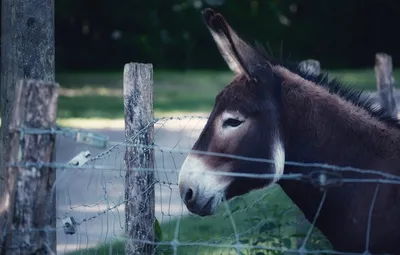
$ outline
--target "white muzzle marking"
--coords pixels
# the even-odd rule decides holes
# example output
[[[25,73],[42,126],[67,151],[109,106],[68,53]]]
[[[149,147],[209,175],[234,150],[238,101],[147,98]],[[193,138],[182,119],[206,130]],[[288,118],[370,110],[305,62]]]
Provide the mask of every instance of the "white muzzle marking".
[[[210,198],[215,197],[211,206],[211,210],[215,211],[216,207],[220,204],[223,199],[226,189],[230,183],[228,178],[223,178],[223,176],[218,174],[218,169],[212,170],[199,158],[193,155],[188,155],[183,164],[180,171],[179,176],[178,185],[181,185],[182,182],[187,182],[195,186],[196,194],[197,199],[201,200]]]
[[[283,175],[284,174],[285,156],[285,151],[282,142],[279,140],[278,140],[274,143],[273,148],[273,160],[275,164],[275,172],[273,182],[274,183],[278,182]]]

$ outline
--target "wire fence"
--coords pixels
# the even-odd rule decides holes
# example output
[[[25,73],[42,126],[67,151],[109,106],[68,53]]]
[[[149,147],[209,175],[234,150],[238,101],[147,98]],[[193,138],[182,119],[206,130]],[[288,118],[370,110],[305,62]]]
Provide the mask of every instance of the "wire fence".
[[[183,117],[170,117],[155,119],[144,128],[154,125],[155,143],[149,147],[134,142],[139,134],[123,140],[123,132],[116,132],[109,137],[99,134],[57,126],[51,129],[20,129],[25,134],[57,134],[57,153],[56,162],[20,162],[12,165],[22,167],[49,166],[57,169],[57,178],[53,188],[57,197],[57,229],[31,229],[26,231],[57,231],[57,254],[123,254],[125,223],[124,208],[126,200],[125,195],[125,170],[124,153],[127,146],[145,147],[155,152],[155,169],[135,169],[135,171],[154,171],[155,175],[154,185],[155,191],[156,241],[138,240],[133,241],[157,245],[156,254],[285,254],[289,253],[306,254],[355,254],[333,251],[327,241],[318,230],[313,227],[324,204],[327,190],[348,183],[361,183],[400,184],[400,177],[371,169],[360,169],[349,166],[341,167],[324,164],[291,162],[285,164],[316,169],[309,174],[284,174],[281,178],[305,182],[320,187],[323,191],[313,222],[308,222],[299,211],[277,185],[241,196],[222,204],[214,216],[202,217],[191,215],[180,200],[177,180],[180,166],[188,153],[202,153],[245,160],[274,163],[268,159],[240,157],[233,155],[194,151],[190,150],[206,122],[207,116],[187,116]],[[370,237],[371,216],[378,190],[378,184],[371,202],[366,237],[367,245],[364,254],[368,254],[368,241]],[[239,173],[213,172],[212,174],[230,175],[253,178],[272,178],[271,174],[260,175]],[[367,178],[343,178],[345,172],[362,173]],[[303,233],[299,233],[299,229],[304,229]],[[302,241],[298,244],[300,236]]]
[[[28,134],[57,134],[57,154],[55,162],[8,162],[10,166],[17,166],[31,171],[20,171],[24,174],[40,175],[37,169],[47,165],[56,169],[56,181],[52,183],[53,176],[42,174],[50,179],[40,178],[30,187],[29,178],[19,182],[17,169],[6,169],[6,177],[0,176],[2,194],[0,208],[0,254],[4,252],[3,247],[17,250],[21,247],[28,247],[23,253],[36,254],[70,253],[81,254],[124,254],[124,233],[126,229],[125,214],[125,171],[124,154],[127,146],[143,147],[156,153],[155,168],[135,168],[135,171],[151,171],[155,173],[154,183],[148,187],[155,188],[155,208],[157,221],[154,226],[157,239],[149,244],[157,245],[157,254],[258,254],[307,253],[352,254],[332,251],[328,243],[314,227],[325,202],[328,189],[350,183],[379,183],[371,200],[366,238],[365,254],[368,254],[372,211],[380,185],[400,183],[400,177],[387,174],[378,171],[311,163],[285,162],[292,165],[315,169],[308,174],[286,174],[280,178],[302,182],[322,188],[323,194],[314,218],[309,222],[300,217],[301,213],[277,186],[259,190],[223,203],[215,215],[203,218],[189,214],[179,196],[177,181],[180,166],[188,153],[205,153],[190,151],[207,118],[191,116],[154,119],[147,127],[155,125],[155,142],[150,147],[136,142],[137,138],[145,129],[126,140],[122,132],[108,133],[109,137],[91,132],[62,127],[57,125],[49,129],[31,129],[19,125],[53,123],[56,115],[57,95],[55,86],[41,90],[45,83],[30,87],[17,85],[16,98],[8,98],[10,104],[4,104],[4,116],[12,117],[12,121],[2,119],[6,132],[12,130],[20,133],[18,146],[3,147],[1,167],[8,160],[3,160],[4,148],[13,149],[13,157],[18,158],[21,153],[21,143],[38,145],[37,141],[22,138]],[[24,73],[54,81],[54,36],[51,27],[55,17],[50,3],[46,8],[37,8],[37,3],[30,6],[28,1],[8,1],[4,6],[6,10],[21,9],[8,26],[4,43],[10,67],[19,67],[2,72],[7,82],[3,88],[6,96],[14,94],[14,83],[20,73],[19,66],[24,66]],[[56,195],[55,204],[50,198],[46,207],[57,208],[57,223],[55,228],[23,228],[23,232],[43,232],[57,235],[57,251],[52,250],[52,240],[46,240],[45,247],[34,247],[35,238],[27,237],[13,229],[7,233],[11,226],[28,226],[43,225],[43,219],[15,216],[12,199],[8,200],[14,193],[15,185],[26,193],[38,194],[28,189],[35,185],[47,195],[46,181],[51,184],[51,193]],[[140,105],[146,103],[138,112],[149,113],[153,103],[150,95],[152,68],[132,66],[124,70],[124,103],[131,110],[130,104]],[[391,57],[380,55],[376,66],[384,66],[377,71],[381,73],[377,82],[382,105],[397,115],[392,92],[393,82],[385,82],[392,79]],[[26,214],[33,215],[32,210],[43,212],[45,208],[33,208],[29,205],[43,204],[31,202],[33,196],[27,198],[18,193],[19,213],[24,213],[24,209],[30,209]],[[38,24],[40,33],[30,33],[31,26],[25,26],[26,20],[35,20],[31,17],[43,17]],[[49,152],[53,145],[51,141],[41,146],[30,146],[30,155],[36,156],[35,149]],[[271,163],[271,160],[240,157],[215,153],[212,155]],[[228,174],[252,178],[271,178],[271,175],[256,175],[213,172],[213,174]],[[366,178],[347,178],[346,172],[362,173]],[[22,33],[34,40],[13,40]],[[14,223],[4,228],[3,215]],[[298,245],[299,226],[302,226],[301,241]],[[5,240],[7,234],[21,237]],[[48,153],[42,153],[38,158],[46,158]],[[28,219],[32,221],[25,224],[20,222]],[[27,43],[40,41],[39,45]],[[149,240],[133,240],[144,243]],[[15,14],[5,10],[4,14]]]

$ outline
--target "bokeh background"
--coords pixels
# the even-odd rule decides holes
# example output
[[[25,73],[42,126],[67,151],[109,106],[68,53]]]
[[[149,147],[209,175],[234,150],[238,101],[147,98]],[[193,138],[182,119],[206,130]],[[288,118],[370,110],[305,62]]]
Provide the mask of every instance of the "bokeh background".
[[[124,64],[130,62],[152,63],[154,67],[155,99],[155,113],[178,111],[210,111],[216,92],[229,81],[232,75],[219,53],[201,18],[200,11],[206,7],[211,7],[221,12],[239,34],[252,43],[257,42],[263,45],[269,53],[286,60],[294,61],[312,58],[320,61],[322,68],[326,69],[361,88],[375,90],[376,86],[373,68],[375,53],[384,52],[392,55],[395,68],[400,62],[400,38],[396,29],[399,23],[400,11],[400,2],[393,0],[197,0],[121,0],[117,1],[95,0],[55,0],[56,65],[57,74],[56,79],[64,89],[61,94],[59,113],[59,118],[122,118],[122,72]]]
[[[152,62],[157,68],[178,69],[225,69],[225,65],[218,54],[200,15],[201,9],[212,6],[222,12],[235,29],[243,36],[252,42],[256,40],[271,49],[276,55],[292,59],[317,58],[328,68],[350,68],[371,67],[374,53],[378,51],[385,51],[392,55],[396,61],[400,58],[400,39],[397,35],[396,28],[400,14],[399,3],[394,0],[355,0],[351,1],[339,0],[218,0],[122,0],[113,2],[102,0],[56,0],[57,69],[69,70],[120,69],[123,63],[134,60],[140,62]]]

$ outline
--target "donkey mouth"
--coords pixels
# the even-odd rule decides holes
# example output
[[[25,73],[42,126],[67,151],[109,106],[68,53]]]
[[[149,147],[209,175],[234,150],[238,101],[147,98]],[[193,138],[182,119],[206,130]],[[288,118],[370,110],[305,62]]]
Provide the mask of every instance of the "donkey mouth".
[[[212,210],[212,205],[215,198],[216,197],[211,197],[208,201],[200,210],[197,214],[200,216],[208,216],[212,214],[213,213]]]

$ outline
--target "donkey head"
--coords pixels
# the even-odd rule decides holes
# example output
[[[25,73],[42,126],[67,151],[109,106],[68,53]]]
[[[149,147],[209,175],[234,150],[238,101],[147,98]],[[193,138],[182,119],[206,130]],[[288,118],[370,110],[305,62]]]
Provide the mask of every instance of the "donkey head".
[[[236,77],[217,95],[213,109],[206,124],[192,150],[183,163],[179,176],[179,184],[180,194],[189,211],[201,216],[211,215],[223,200],[244,194],[254,189],[261,188],[277,181],[283,172],[285,157],[281,118],[282,107],[280,78],[273,74],[271,65],[262,54],[239,38],[222,16],[210,9],[205,9],[202,13],[206,24],[222,55],[232,71],[236,73]],[[270,159],[272,161],[252,161],[247,159],[248,157]],[[269,178],[249,178],[249,174],[253,175],[262,174]]]

